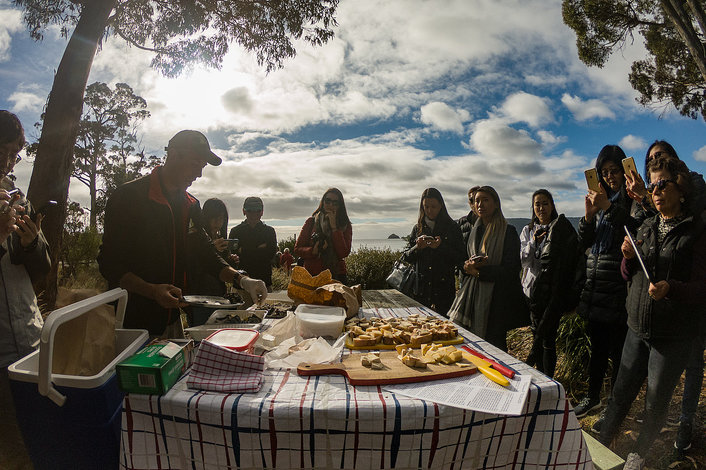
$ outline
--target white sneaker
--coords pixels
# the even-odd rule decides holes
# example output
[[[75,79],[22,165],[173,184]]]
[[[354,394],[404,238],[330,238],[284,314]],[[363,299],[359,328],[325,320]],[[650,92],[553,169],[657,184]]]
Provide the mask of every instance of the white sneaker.
[[[638,454],[633,452],[634,453],[629,453],[623,468],[625,470],[642,470],[645,464],[645,460]]]

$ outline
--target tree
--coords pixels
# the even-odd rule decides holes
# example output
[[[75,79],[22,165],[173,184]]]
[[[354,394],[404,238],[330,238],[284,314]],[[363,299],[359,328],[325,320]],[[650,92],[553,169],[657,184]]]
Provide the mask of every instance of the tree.
[[[54,24],[59,25],[65,38],[73,30],[55,75],[47,106],[28,194],[29,199],[40,206],[51,198],[60,202],[60,208],[47,218],[44,227],[52,251],[53,269],[47,280],[47,303],[51,306],[55,300],[57,276],[56,263],[61,243],[61,232],[65,217],[74,146],[78,132],[84,92],[94,56],[100,43],[109,36],[117,35],[131,45],[155,53],[151,65],[168,76],[177,76],[188,64],[200,63],[219,68],[232,40],[255,54],[259,63],[269,71],[282,66],[284,59],[293,57],[296,52],[291,40],[300,39],[314,45],[321,45],[332,37],[338,0],[293,0],[271,1],[245,0],[202,0],[180,1],[140,0],[12,0],[24,10],[24,20],[33,38],[41,41],[45,27]]]
[[[706,121],[706,0],[563,0],[563,21],[576,32],[579,57],[586,65],[602,67],[612,53],[622,48],[628,40],[633,41],[635,31],[644,37],[648,58],[633,63],[629,80],[634,89],[640,93],[638,100],[643,106],[660,105],[667,106],[671,103],[683,115],[696,119],[700,116]]]
[[[136,126],[151,114],[146,110],[147,104],[144,99],[134,94],[129,84],[117,83],[114,92],[106,83],[96,82],[87,87],[84,99],[84,113],[79,125],[72,176],[87,186],[90,194],[90,228],[96,230],[99,213],[97,203],[101,191],[98,184],[102,176],[113,173],[113,161],[109,158],[107,146],[111,141],[117,143],[109,150],[118,152],[118,161],[123,161],[123,174],[126,170],[127,156],[134,149],[130,144],[136,141],[135,132]]]

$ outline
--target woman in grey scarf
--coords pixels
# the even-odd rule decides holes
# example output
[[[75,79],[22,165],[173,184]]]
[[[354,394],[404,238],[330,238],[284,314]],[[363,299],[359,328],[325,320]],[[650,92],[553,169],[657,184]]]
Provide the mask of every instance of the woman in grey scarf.
[[[468,259],[464,262],[462,283],[449,312],[449,318],[502,350],[507,350],[506,335],[508,330],[529,324],[529,316],[520,281],[520,240],[515,228],[508,224],[502,213],[500,199],[495,189],[489,186],[481,186],[475,194],[474,204],[479,216],[472,228],[467,241],[467,249]]]

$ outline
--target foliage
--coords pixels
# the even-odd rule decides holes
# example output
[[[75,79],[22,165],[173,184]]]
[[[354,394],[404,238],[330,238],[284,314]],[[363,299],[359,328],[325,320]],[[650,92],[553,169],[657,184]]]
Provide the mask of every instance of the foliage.
[[[68,207],[66,223],[64,227],[64,242],[62,251],[60,255],[60,259],[62,266],[62,279],[68,279],[76,276],[78,272],[84,270],[94,262],[97,256],[101,240],[101,234],[94,228],[87,227],[85,222],[86,216],[86,211],[76,202],[71,202]]]
[[[297,236],[293,235],[283,240],[278,241],[278,250],[283,253],[285,248],[289,248],[290,253],[294,256],[294,248],[296,241],[296,237]]]
[[[273,291],[283,290],[287,290],[288,285],[290,277],[284,268],[273,268],[272,273],[272,287]]]
[[[556,375],[567,390],[577,391],[585,388],[588,378],[588,365],[590,361],[590,341],[587,331],[587,321],[574,312],[562,317],[558,330],[556,342],[557,352],[561,359],[557,362]]]
[[[564,22],[576,32],[579,58],[588,65],[602,67],[612,53],[623,48],[627,41],[634,41],[634,34],[638,33],[644,37],[648,58],[633,63],[629,79],[631,84],[640,94],[638,101],[645,106],[656,104],[673,104],[681,114],[695,119],[700,115],[706,120],[706,19],[704,0],[690,0],[686,2],[674,0],[563,0],[562,9]]]
[[[376,249],[363,247],[358,250],[350,254],[346,259],[348,284],[353,285],[360,284],[363,289],[387,289],[386,278],[390,273],[394,263],[400,256],[400,251],[393,251],[389,248],[381,249]]]

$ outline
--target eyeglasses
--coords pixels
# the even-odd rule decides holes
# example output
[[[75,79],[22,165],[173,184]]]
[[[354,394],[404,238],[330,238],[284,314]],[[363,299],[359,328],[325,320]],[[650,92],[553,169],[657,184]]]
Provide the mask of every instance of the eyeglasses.
[[[324,203],[326,204],[337,205],[339,204],[339,200],[336,199],[324,198]]]
[[[668,183],[672,183],[676,184],[676,181],[668,179],[661,179],[653,183],[651,183],[647,186],[647,190],[649,193],[653,193],[656,189],[660,191],[663,191],[666,187]]]
[[[601,174],[604,178],[612,176],[617,176],[621,174],[622,170],[615,168],[617,169],[609,169],[603,170],[602,169]]]

